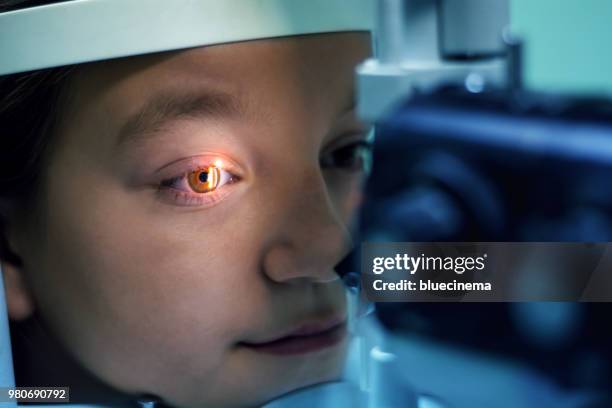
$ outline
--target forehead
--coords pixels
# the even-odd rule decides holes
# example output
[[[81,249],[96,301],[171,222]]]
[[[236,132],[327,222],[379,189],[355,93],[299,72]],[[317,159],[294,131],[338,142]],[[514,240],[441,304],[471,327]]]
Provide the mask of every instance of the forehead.
[[[146,101],[162,93],[195,93],[210,91],[216,94],[230,94],[238,97],[261,115],[265,114],[266,103],[279,102],[266,99],[287,97],[300,98],[305,103],[313,104],[323,109],[331,108],[311,99],[327,95],[336,95],[343,100],[352,99],[353,70],[356,65],[370,54],[370,36],[365,33],[340,33],[253,41],[200,48],[91,64],[84,67],[73,80],[74,96],[72,106],[82,110],[94,104],[104,104],[106,110],[114,116],[126,118],[137,113]],[[341,102],[325,97],[329,104]],[[296,106],[286,102],[280,106]]]

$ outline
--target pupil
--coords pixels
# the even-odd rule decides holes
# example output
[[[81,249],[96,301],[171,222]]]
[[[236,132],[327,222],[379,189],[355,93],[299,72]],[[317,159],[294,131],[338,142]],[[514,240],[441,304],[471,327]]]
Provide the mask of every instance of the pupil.
[[[203,183],[206,183],[208,180],[208,172],[202,171],[199,175],[199,181]]]

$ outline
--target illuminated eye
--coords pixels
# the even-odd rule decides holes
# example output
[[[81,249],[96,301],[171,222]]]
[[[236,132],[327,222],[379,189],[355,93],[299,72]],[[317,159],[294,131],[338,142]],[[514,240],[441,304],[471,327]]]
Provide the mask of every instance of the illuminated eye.
[[[189,187],[196,193],[208,193],[213,191],[227,182],[231,177],[227,172],[218,167],[211,166],[193,171],[187,174],[187,179]]]

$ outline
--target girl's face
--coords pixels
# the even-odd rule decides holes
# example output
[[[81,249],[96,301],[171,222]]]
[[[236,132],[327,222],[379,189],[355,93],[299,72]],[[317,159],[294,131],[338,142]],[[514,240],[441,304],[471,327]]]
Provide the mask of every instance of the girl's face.
[[[286,335],[320,332],[345,320],[344,290],[333,268],[350,249],[349,223],[359,202],[366,131],[353,112],[353,69],[370,53],[368,34],[348,33],[246,42],[93,64],[81,68],[70,85],[70,98],[51,148],[39,198],[10,239],[15,251],[25,261],[20,271],[28,288],[24,294],[8,294],[36,307],[54,334],[82,365],[108,384],[129,393],[152,393],[177,406],[238,406],[258,404],[297,388],[339,376],[346,341],[341,326],[330,333],[292,341]]]

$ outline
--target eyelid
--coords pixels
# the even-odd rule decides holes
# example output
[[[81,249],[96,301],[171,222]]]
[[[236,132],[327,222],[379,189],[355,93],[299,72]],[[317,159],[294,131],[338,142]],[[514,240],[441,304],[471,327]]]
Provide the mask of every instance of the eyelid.
[[[340,135],[327,144],[322,151],[323,156],[333,151],[359,142],[363,142],[371,144],[373,141],[372,133],[373,134],[371,127],[366,129],[357,129],[345,132]]]
[[[224,170],[241,179],[244,179],[244,172],[240,166],[226,156],[218,153],[205,153],[198,155],[185,158],[174,161],[157,170],[155,173],[156,178],[166,179],[170,178],[206,167],[215,166],[219,167]]]

